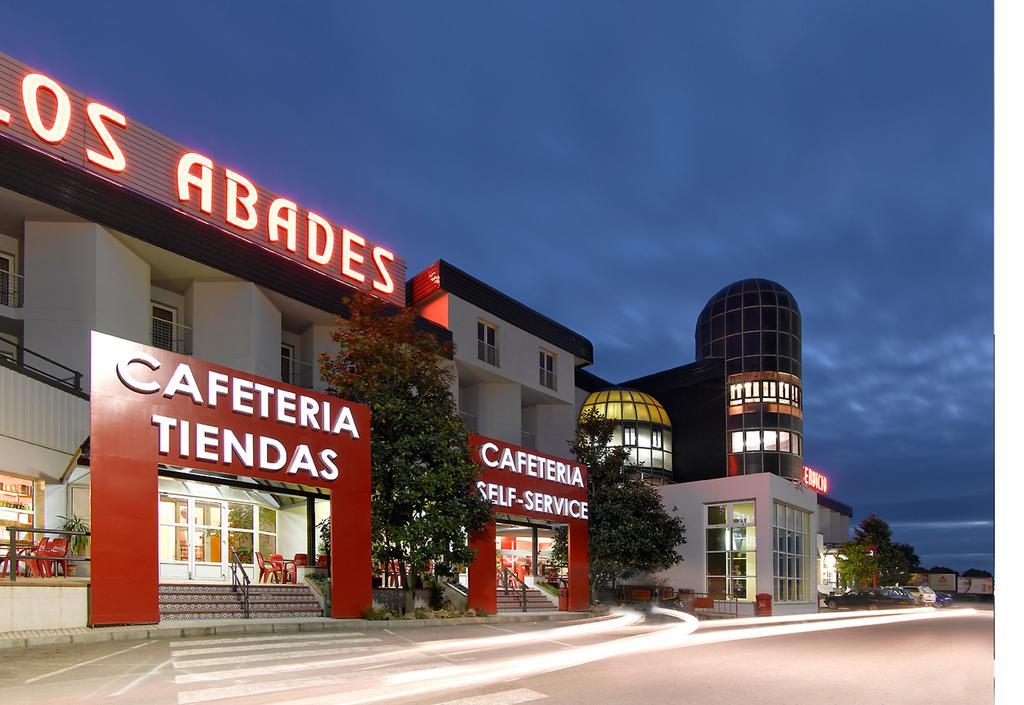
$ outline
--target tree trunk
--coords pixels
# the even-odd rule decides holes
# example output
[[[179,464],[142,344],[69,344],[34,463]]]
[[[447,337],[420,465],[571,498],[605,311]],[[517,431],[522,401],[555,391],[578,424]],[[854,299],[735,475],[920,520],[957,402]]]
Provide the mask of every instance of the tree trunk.
[[[403,560],[399,564],[399,569],[401,574],[404,596],[404,601],[403,614],[407,615],[414,614],[415,608],[415,603],[414,572],[411,565],[407,565]]]

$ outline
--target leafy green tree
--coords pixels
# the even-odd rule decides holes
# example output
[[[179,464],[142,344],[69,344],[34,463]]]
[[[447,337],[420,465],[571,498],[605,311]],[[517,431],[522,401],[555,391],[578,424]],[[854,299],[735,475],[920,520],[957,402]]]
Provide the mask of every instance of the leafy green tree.
[[[837,566],[842,584],[849,588],[862,588],[871,584],[876,566],[876,559],[865,544],[853,540],[840,547]]]
[[[452,349],[434,336],[416,328],[413,310],[397,310],[368,295],[360,294],[345,301],[351,313],[348,320],[340,319],[331,335],[339,350],[333,355],[322,354],[320,360],[321,374],[330,394],[371,407],[372,523],[372,554],[375,565],[397,565],[405,592],[405,612],[412,612],[416,579],[432,567],[436,575],[452,575],[456,566],[470,563],[474,553],[468,546],[468,532],[482,528],[491,517],[491,507],[473,487],[480,469],[471,461],[467,434],[451,392],[455,371],[445,361]]]
[[[681,519],[671,516],[665,509],[657,492],[635,476],[634,468],[628,464],[628,452],[620,446],[611,445],[616,423],[590,411],[580,418],[571,450],[573,457],[588,468],[589,513],[589,569],[591,590],[640,573],[666,569],[682,560],[675,547],[685,542],[685,527]],[[553,560],[564,563],[567,559],[567,533],[564,529],[556,534],[553,550]]]
[[[866,547],[875,546],[877,550],[874,561],[880,585],[902,584],[908,581],[910,573],[920,569],[920,560],[912,546],[905,543],[893,542],[891,526],[875,514],[870,514],[859,523],[851,542]],[[847,549],[848,544],[842,548]]]

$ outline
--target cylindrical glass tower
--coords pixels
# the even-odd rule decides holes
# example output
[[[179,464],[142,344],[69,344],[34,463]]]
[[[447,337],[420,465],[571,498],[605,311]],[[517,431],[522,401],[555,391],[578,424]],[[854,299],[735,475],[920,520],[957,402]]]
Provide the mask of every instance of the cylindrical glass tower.
[[[803,457],[801,339],[801,317],[795,298],[781,285],[765,279],[747,279],[732,284],[722,289],[709,300],[699,317],[695,334],[697,359],[725,358],[726,407],[724,411],[727,451],[727,474],[732,475],[768,472],[795,479],[802,478]]]

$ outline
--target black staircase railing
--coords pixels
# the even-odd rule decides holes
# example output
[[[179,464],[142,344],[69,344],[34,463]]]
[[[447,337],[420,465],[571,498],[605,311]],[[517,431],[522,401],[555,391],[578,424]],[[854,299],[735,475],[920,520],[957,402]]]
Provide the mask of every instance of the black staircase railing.
[[[250,619],[250,579],[244,566],[234,548],[230,548],[231,560],[232,582],[232,592],[240,593],[242,605],[243,619]],[[241,578],[237,575],[240,570]]]
[[[521,612],[528,612],[527,601],[527,587],[526,583],[518,578],[509,568],[502,566],[502,579],[504,591],[506,595],[513,594],[519,591],[521,598]]]

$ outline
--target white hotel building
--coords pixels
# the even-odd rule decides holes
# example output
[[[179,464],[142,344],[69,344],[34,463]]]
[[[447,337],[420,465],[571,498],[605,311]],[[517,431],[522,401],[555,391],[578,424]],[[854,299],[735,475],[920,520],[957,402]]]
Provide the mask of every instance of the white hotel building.
[[[55,529],[71,514],[88,520],[91,512],[89,462],[89,334],[94,330],[303,387],[324,390],[315,363],[321,353],[332,352],[330,334],[351,286],[337,277],[327,277],[269,247],[237,236],[222,222],[202,216],[191,203],[175,203],[68,158],[24,128],[17,82],[29,69],[0,54],[0,109],[11,113],[9,124],[0,119],[0,524]],[[638,402],[584,369],[594,361],[593,345],[584,337],[440,259],[409,279],[403,304],[418,309],[420,327],[454,343],[458,406],[469,431],[558,456],[566,456],[581,406],[606,391],[604,412],[622,421],[621,438],[659,483],[667,506],[682,515],[688,528],[681,565],[659,577],[674,587],[735,597],[749,607],[755,593],[770,592],[783,610],[816,610],[816,537],[827,524],[831,543],[845,540],[847,508],[833,501],[827,507],[788,470],[802,464],[802,444],[781,467],[764,460],[785,428],[796,439],[792,412],[784,419],[778,401],[751,400],[743,406],[773,425],[752,445],[734,445],[726,389],[733,379],[752,379],[753,371],[728,369],[730,361],[709,346],[690,382],[703,390],[690,409],[669,384],[665,399],[645,377],[622,386],[647,392],[662,411],[638,417]],[[167,581],[227,581],[229,547],[239,550],[254,573],[258,568],[255,553],[317,556],[316,524],[324,518],[328,505],[316,489],[166,466],[160,477],[160,577]],[[801,533],[804,540],[780,562],[772,541],[780,506],[802,513],[784,531]],[[0,581],[0,630],[49,625],[20,623],[15,589]],[[61,594],[64,627],[77,624],[81,596]],[[757,545],[736,543],[748,507],[759,536]],[[537,533],[512,528],[507,537],[532,546],[536,570]],[[798,371],[765,370],[764,380],[798,382]],[[76,120],[87,99],[68,88]],[[708,407],[717,426],[705,434],[694,415],[708,417]],[[758,455],[737,474],[735,458]],[[521,559],[523,550],[500,543],[498,547]],[[743,418],[742,432],[752,433],[752,418]],[[88,577],[88,564],[78,564],[77,577]],[[705,538],[729,544],[719,552]]]

